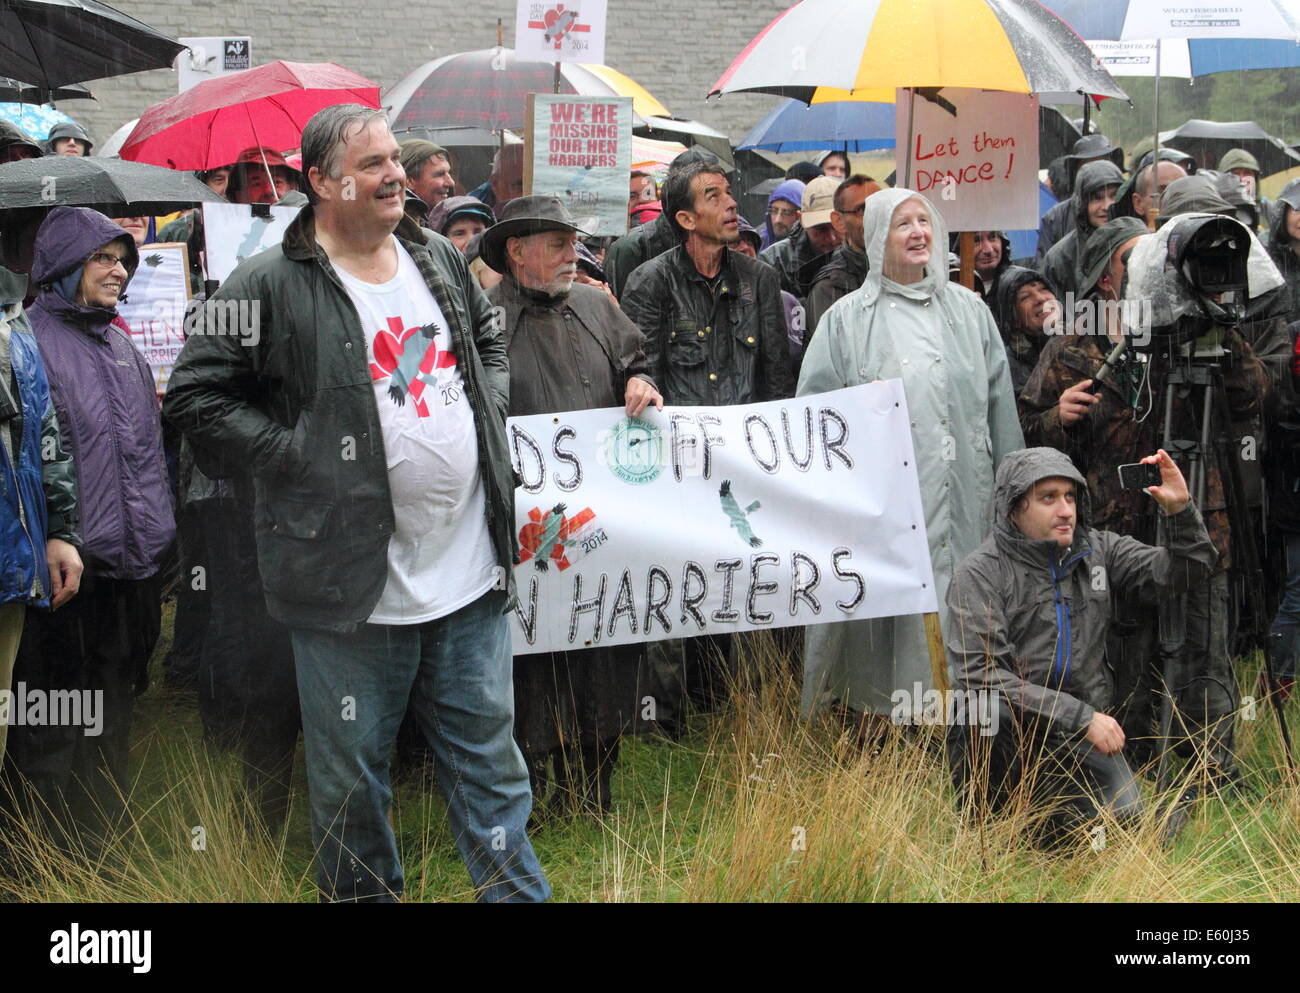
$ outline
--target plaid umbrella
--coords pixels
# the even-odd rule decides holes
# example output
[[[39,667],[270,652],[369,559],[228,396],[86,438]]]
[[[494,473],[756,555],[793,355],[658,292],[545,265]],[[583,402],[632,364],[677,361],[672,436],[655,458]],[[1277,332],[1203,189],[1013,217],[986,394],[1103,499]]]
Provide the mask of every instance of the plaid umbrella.
[[[394,132],[422,128],[474,128],[522,130],[525,124],[528,93],[554,93],[554,69],[551,63],[517,61],[512,49],[496,48],[449,55],[432,61],[414,70],[384,94],[383,105],[389,110]],[[670,118],[668,110],[635,82],[605,66],[562,63],[560,93],[596,96],[624,95],[633,97],[634,124],[643,124],[646,117]]]

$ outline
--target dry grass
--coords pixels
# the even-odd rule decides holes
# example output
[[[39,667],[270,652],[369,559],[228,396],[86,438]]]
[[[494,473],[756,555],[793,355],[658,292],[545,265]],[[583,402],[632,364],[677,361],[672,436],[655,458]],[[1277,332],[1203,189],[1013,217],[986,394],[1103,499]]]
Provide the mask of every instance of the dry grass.
[[[696,722],[694,734],[683,744],[627,742],[615,780],[616,808],[604,822],[580,819],[549,825],[534,841],[559,899],[574,901],[1292,901],[1300,899],[1300,788],[1285,774],[1273,716],[1261,708],[1254,721],[1239,721],[1239,750],[1258,796],[1204,799],[1174,846],[1163,846],[1155,803],[1137,825],[1106,824],[1106,848],[1095,851],[1085,837],[1049,855],[1025,843],[1040,812],[1021,805],[996,818],[980,820],[959,812],[942,755],[940,728],[890,733],[877,748],[865,747],[834,721],[802,722],[797,715],[798,688],[769,638],[748,638],[749,669],[766,673],[759,687],[736,690],[726,714]],[[311,851],[301,776],[287,834],[276,840],[250,834],[243,824],[235,763],[202,747],[185,704],[163,697],[147,717],[135,755],[139,778],[132,788],[130,820],[101,859],[58,850],[29,829],[8,831],[19,872],[0,881],[0,895],[23,901],[312,901]],[[468,900],[474,897],[452,844],[437,796],[410,786],[398,790],[393,818],[405,856],[408,900]],[[204,827],[204,850],[193,847],[193,827]],[[1243,666],[1243,686],[1255,672]]]

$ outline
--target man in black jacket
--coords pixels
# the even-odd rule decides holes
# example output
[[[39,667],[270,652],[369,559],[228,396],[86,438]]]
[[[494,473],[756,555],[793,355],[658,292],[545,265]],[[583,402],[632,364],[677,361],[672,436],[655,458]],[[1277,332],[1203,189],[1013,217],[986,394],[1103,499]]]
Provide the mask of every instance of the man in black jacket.
[[[662,390],[666,403],[674,405],[728,405],[780,399],[791,396],[788,344],[777,276],[771,267],[726,249],[741,237],[735,204],[724,169],[695,162],[670,176],[664,188],[665,213],[681,240],[678,247],[642,265],[628,283],[621,302],[624,311],[646,336],[647,370]]]
[[[282,245],[245,261],[205,307],[173,373],[163,409],[197,447],[247,466],[254,479],[258,563],[270,615],[291,629],[302,709],[318,882],[324,899],[382,901],[399,898],[404,883],[389,812],[389,756],[408,698],[432,749],[454,836],[481,900],[535,902],[551,892],[524,831],[531,805],[526,769],[512,737],[511,636],[505,613],[513,602],[513,477],[504,434],[509,378],[502,336],[460,253],[441,236],[426,235],[404,216],[400,151],[380,111],[340,104],[317,113],[302,134],[303,164],[312,199],[286,232]]]

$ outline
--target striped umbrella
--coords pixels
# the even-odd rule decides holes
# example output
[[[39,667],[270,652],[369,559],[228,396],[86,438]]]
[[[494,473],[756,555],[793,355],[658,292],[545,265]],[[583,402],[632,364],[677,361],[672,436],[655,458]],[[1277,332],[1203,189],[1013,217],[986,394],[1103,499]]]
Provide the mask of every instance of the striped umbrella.
[[[1069,26],[1034,0],[804,0],[777,16],[743,51],[715,83],[709,95],[748,91],[793,97],[810,104],[850,99],[893,103],[896,88],[960,87],[1038,94],[1042,103],[1079,102],[1080,96],[1128,98]]]

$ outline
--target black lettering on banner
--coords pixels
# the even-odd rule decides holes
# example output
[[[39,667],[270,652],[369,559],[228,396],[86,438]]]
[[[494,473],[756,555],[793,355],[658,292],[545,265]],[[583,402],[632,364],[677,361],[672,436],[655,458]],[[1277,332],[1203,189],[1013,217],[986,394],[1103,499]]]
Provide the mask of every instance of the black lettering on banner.
[[[713,612],[712,619],[718,623],[733,622],[739,619],[739,612],[733,607],[734,579],[734,572],[743,566],[743,560],[739,558],[717,560],[714,567],[716,571],[723,572],[724,576],[721,607]]]
[[[683,477],[682,464],[682,449],[688,446],[693,452],[698,442],[694,434],[687,435],[681,430],[681,425],[695,423],[692,415],[680,413],[673,413],[670,418],[670,444],[672,452],[673,471],[675,480],[680,483]]]
[[[711,477],[712,465],[712,447],[725,447],[725,436],[709,434],[709,426],[719,426],[721,422],[720,418],[712,414],[697,414],[696,418],[703,440],[703,478],[708,481]]]
[[[589,600],[582,600],[582,576],[578,572],[574,577],[574,587],[568,636],[568,641],[571,645],[576,640],[579,615],[590,611],[595,613],[592,643],[598,645],[601,635],[601,628],[604,601],[607,588],[607,574],[601,573],[596,596]]]
[[[625,569],[622,574],[609,620],[607,632],[610,637],[614,637],[619,617],[624,615],[628,617],[631,634],[638,634],[638,625],[629,569]]]
[[[576,438],[576,432],[571,426],[563,425],[555,433],[553,440],[553,453],[560,462],[570,464],[573,468],[573,476],[568,480],[561,480],[557,471],[555,475],[555,484],[565,491],[571,492],[579,488],[583,479],[583,472],[581,463],[575,454],[561,447],[561,442]]]
[[[833,551],[832,558],[834,571],[838,579],[854,583],[857,588],[856,594],[848,601],[836,600],[836,606],[846,613],[852,613],[861,604],[865,597],[865,582],[860,573],[851,569],[842,569],[840,564],[842,559],[851,557],[851,551],[844,547],[838,547]]]
[[[529,579],[528,610],[525,615],[524,608],[525,597],[518,597],[515,609],[516,614],[528,645],[535,645],[538,595],[538,577],[534,576]]]
[[[808,472],[814,456],[813,415],[811,406],[805,406],[803,412],[805,443],[805,454],[802,460],[795,454],[788,410],[783,407],[781,411],[781,422],[786,449],[792,462],[799,471]]]
[[[746,443],[752,458],[767,474],[774,474],[778,471],[780,463],[779,449],[775,435],[771,427],[760,414],[748,414],[744,421]],[[770,459],[765,460],[759,453],[755,446],[753,435],[753,428],[755,424],[759,425],[766,433],[771,452]]]
[[[824,407],[819,410],[820,430],[824,461],[827,470],[831,469],[831,454],[836,455],[848,469],[852,469],[854,465],[853,459],[841,448],[848,438],[848,424],[843,415],[833,408]],[[828,429],[828,425],[832,420],[839,428],[839,434],[832,440]]]
[[[543,452],[534,438],[516,424],[510,424],[511,441],[516,469],[523,480],[522,487],[529,493],[541,492],[545,482],[545,462]],[[524,447],[530,451],[536,462],[536,476],[531,481],[524,464],[523,451]]]
[[[644,625],[644,630],[647,637],[651,634],[651,617],[657,617],[665,633],[671,633],[671,623],[664,610],[672,597],[672,581],[666,570],[657,565],[650,568],[647,579],[647,601]],[[661,593],[656,593],[656,584],[661,585]]]
[[[687,623],[688,615],[693,618],[701,631],[706,630],[706,621],[698,605],[707,598],[707,578],[701,565],[693,561],[687,561],[683,570],[681,593],[681,610],[680,621],[683,626]],[[692,594],[690,589],[692,578],[697,582],[699,590],[697,594]]]
[[[811,556],[799,551],[793,551],[791,557],[791,577],[790,616],[797,616],[798,600],[804,600],[815,616],[820,614],[820,602],[813,594],[820,581],[820,569],[817,563]],[[801,566],[807,566],[809,579],[805,583],[801,576]]]
[[[779,585],[773,580],[759,581],[759,569],[766,565],[779,565],[779,556],[771,553],[760,553],[751,556],[750,571],[750,582],[746,605],[746,613],[749,623],[757,625],[772,624],[773,616],[772,612],[760,612],[755,609],[757,596],[775,593]]]

